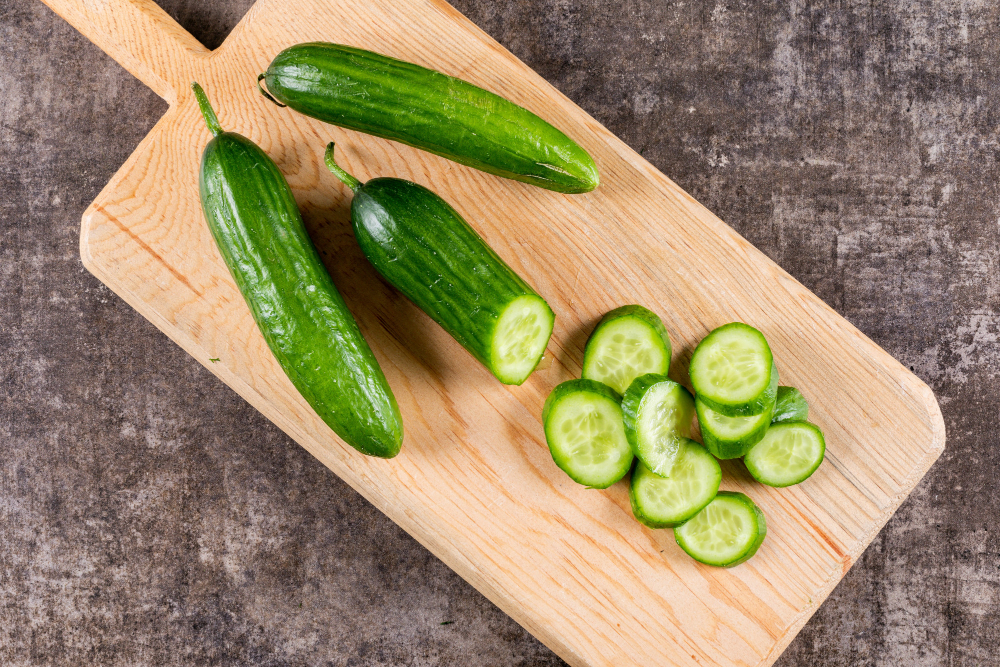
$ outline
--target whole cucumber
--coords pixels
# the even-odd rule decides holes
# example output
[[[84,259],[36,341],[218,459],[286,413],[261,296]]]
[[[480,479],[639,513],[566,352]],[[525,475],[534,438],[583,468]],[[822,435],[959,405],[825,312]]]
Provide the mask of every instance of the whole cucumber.
[[[529,111],[501,97],[462,80],[417,65],[353,47],[320,42],[294,45],[279,53],[258,80],[264,79],[270,95],[261,89],[267,97],[304,114],[332,124],[410,145],[496,175],[518,180],[562,193],[581,193],[593,190],[600,183],[597,168],[589,154],[562,132]]]
[[[327,148],[326,161],[331,171],[354,191],[351,213],[354,232],[362,251],[378,272],[446,330],[503,383],[520,385],[530,375],[541,359],[552,332],[554,315],[547,303],[491,249],[454,208],[430,190],[412,182],[394,178],[376,178],[363,185],[334,162],[334,143]]]
[[[223,132],[203,90],[196,82],[192,87],[213,138],[204,149],[200,174],[200,193],[205,218],[221,254],[276,359],[300,393],[327,424],[349,444],[365,454],[389,458],[399,453],[403,435],[402,419],[395,398],[378,363],[309,238],[291,190],[275,163],[254,143],[237,133]]]

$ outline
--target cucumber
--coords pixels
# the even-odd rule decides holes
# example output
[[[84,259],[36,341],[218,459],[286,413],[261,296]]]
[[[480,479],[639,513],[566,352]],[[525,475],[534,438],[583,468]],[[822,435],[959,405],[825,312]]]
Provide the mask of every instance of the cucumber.
[[[269,347],[291,382],[327,425],[346,442],[365,454],[389,458],[399,453],[404,432],[397,402],[375,357],[331,279],[307,233],[290,188],[274,162],[250,140],[233,132],[223,132],[202,88],[192,84],[198,103],[213,137],[203,152],[200,175],[200,193],[205,218],[220,252]]]
[[[682,441],[690,438],[694,411],[694,401],[689,392],[681,385],[660,374],[646,374],[635,379],[624,394],[622,404],[626,436],[635,456],[655,474],[666,477],[672,475],[671,471],[681,448]]]
[[[755,554],[765,539],[767,531],[764,513],[743,493],[721,491],[708,505],[692,518],[674,530],[676,543],[691,557],[704,564],[723,567],[732,567],[746,561]]]
[[[708,407],[699,397],[695,399],[696,412],[704,444],[712,454],[721,459],[739,458],[745,455],[751,447],[763,438],[773,419],[775,403],[771,403],[761,414],[742,417],[728,417]],[[776,379],[777,370],[775,366],[771,371]]]
[[[600,183],[597,167],[588,153],[555,127],[518,105],[469,83],[417,65],[372,52],[338,44],[314,42],[295,45],[278,54],[257,81],[264,80],[270,94],[261,89],[265,96],[304,114],[329,123],[413,146],[489,173],[565,193],[581,193],[593,190]]]
[[[800,483],[812,475],[822,462],[825,454],[825,439],[820,429],[813,424],[803,421],[784,421],[772,425],[762,440],[751,448],[743,460],[754,479],[763,484],[774,487],[785,487]]]
[[[540,362],[553,329],[554,315],[547,303],[492,250],[454,208],[430,190],[412,182],[394,178],[376,178],[363,185],[334,162],[334,143],[329,144],[325,158],[329,169],[355,192],[350,212],[354,234],[366,258],[383,277],[446,330],[504,384],[521,385]]]
[[[715,329],[696,347],[691,359],[689,371],[695,395],[714,411],[730,417],[759,415],[775,402],[778,379],[771,350],[763,334],[754,328],[742,323],[734,322]]]
[[[597,325],[588,340],[585,348],[582,377],[606,383],[622,395],[636,377],[650,373],[666,375],[669,369],[672,351],[668,333],[659,317],[654,313],[639,305],[626,305],[608,312]]]
[[[777,389],[776,402],[772,422],[793,421],[807,421],[809,409],[806,401],[802,394],[796,388],[792,387],[779,386]]]
[[[564,382],[554,388],[544,404],[542,416],[547,443],[555,463],[575,481],[591,488],[603,489],[609,487],[627,474],[632,465],[633,455],[625,436],[619,395],[606,385],[591,380],[581,379]]]
[[[679,453],[670,478],[665,478],[655,474],[639,461],[635,464],[630,483],[630,500],[633,513],[637,520],[651,528],[664,528],[676,526],[691,518],[707,505],[717,494],[722,474],[718,461],[702,446],[690,439],[682,438]]]

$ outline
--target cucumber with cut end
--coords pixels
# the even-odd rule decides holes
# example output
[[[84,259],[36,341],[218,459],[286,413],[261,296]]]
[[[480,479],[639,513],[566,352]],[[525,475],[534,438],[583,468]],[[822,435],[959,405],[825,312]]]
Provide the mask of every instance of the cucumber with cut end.
[[[657,314],[639,305],[626,305],[608,312],[597,325],[586,343],[582,377],[605,383],[622,395],[636,377],[649,373],[668,374],[672,351],[668,333]]]
[[[203,151],[200,175],[200,196],[205,219],[221,255],[235,281],[271,351],[293,384],[323,421],[346,442],[365,454],[388,458],[399,453],[404,431],[399,409],[384,374],[327,271],[304,226],[293,193],[280,170],[264,151],[242,135],[223,131],[201,86],[191,85],[213,138]]]
[[[691,519],[674,529],[675,540],[686,553],[699,562],[712,566],[731,567],[744,562],[755,554],[765,539],[767,531],[764,514],[749,497],[741,493],[721,491],[709,504]]]
[[[268,98],[322,121],[412,146],[484,171],[563,193],[580,193],[592,191],[599,183],[598,169],[590,155],[573,140],[538,116],[508,100],[465,81],[410,63],[369,51],[339,44],[315,42],[293,45],[278,54],[257,81],[263,80],[269,92],[260,91]]]
[[[619,395],[607,385],[591,380],[581,379],[564,382],[554,388],[545,402],[542,415],[546,440],[555,463],[575,481],[592,488],[607,488],[625,476],[631,467],[633,456],[625,435]]]
[[[545,301],[495,253],[454,208],[430,190],[410,181],[393,178],[377,178],[362,184],[334,162],[334,143],[329,143],[326,155],[327,167],[355,192],[350,212],[354,234],[364,255],[379,273],[447,331],[504,384],[521,385],[539,364],[553,330],[554,314]]]
[[[784,421],[771,426],[761,441],[752,447],[746,455],[744,461],[753,478],[763,484],[774,487],[785,487],[800,483],[812,475],[822,462],[825,454],[825,440],[820,429],[813,424],[803,421]]]
[[[647,374],[634,379],[623,396],[622,407],[626,435],[636,457],[655,474],[666,477],[671,475],[671,471],[684,439],[690,438],[694,412],[694,401],[687,389],[663,375],[657,374]]]
[[[777,390],[776,403],[772,419],[774,423],[786,421],[807,421],[809,411],[808,404],[799,390],[793,387],[779,386]]]
[[[708,504],[717,495],[722,473],[718,461],[703,447],[693,440],[682,438],[679,453],[670,477],[665,478],[655,474],[639,461],[635,464],[630,483],[630,501],[634,516],[642,523],[651,528],[663,528],[675,526],[688,520]]]
[[[729,417],[759,415],[775,402],[778,379],[771,350],[761,331],[742,323],[734,322],[715,329],[699,344],[693,353],[689,369],[691,380],[696,396],[715,411]]]
[[[705,404],[699,397],[695,401],[697,416],[704,444],[712,454],[721,459],[731,459],[743,457],[752,446],[763,438],[773,419],[774,404],[772,404],[760,414],[743,417],[730,417],[717,412]],[[777,377],[777,371],[775,367],[772,371]]]

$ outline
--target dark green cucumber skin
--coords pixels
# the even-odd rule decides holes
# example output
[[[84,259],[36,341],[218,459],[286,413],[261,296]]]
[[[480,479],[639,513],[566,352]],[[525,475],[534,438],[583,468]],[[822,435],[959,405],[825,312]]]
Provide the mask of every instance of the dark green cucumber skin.
[[[273,161],[249,139],[229,131],[214,138],[203,152],[200,179],[201,200],[206,220],[220,252],[275,357],[292,382],[318,415],[347,443],[366,454],[390,459],[399,452],[404,434],[398,404],[375,357],[331,279],[307,233],[288,183]]]
[[[808,421],[808,415],[809,411],[808,404],[802,394],[794,387],[779,386],[777,389],[776,403],[772,419],[772,423],[776,423],[786,421]]]
[[[538,294],[500,258],[454,208],[427,188],[403,179],[376,178],[361,186],[355,193],[351,209],[354,233],[365,256],[380,274],[441,326],[492,372],[492,340],[498,320],[505,307],[518,297]]]
[[[564,193],[590,192],[600,183],[597,167],[588,153],[555,127],[518,105],[464,81],[409,63],[368,51],[342,45],[316,42],[295,45],[276,55],[263,77],[269,91],[278,101],[299,112],[328,123],[406,144],[487,172]]]

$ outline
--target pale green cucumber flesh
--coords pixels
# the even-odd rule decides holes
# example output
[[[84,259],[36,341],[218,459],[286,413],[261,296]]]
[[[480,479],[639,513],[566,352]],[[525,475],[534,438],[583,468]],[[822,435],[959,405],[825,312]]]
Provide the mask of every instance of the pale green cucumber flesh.
[[[669,476],[681,446],[683,440],[690,437],[694,413],[694,402],[690,394],[684,387],[660,374],[647,374],[634,379],[623,397],[622,407],[625,418],[626,435],[634,453],[646,467],[661,476]]]
[[[745,455],[749,449],[764,437],[772,420],[772,409],[767,409],[762,414],[745,417],[728,417],[713,410],[696,398],[696,409],[703,442],[712,454],[721,459],[739,458]]]
[[[583,377],[605,383],[620,393],[624,393],[633,380],[638,376],[650,373],[667,374],[670,365],[671,347],[668,335],[658,316],[641,306],[625,306],[607,313],[595,329],[587,343],[584,356]]]
[[[732,492],[720,492],[709,504],[692,518],[675,529],[675,538],[679,546],[694,559],[704,564],[723,567],[731,567],[746,561],[756,553],[766,536],[766,521],[760,509],[745,494]]]
[[[692,357],[689,370],[695,394],[716,411],[729,416],[747,416],[761,413],[775,398],[777,386],[777,379],[772,372],[775,367],[772,353],[765,338],[758,330],[741,323],[732,323],[713,330],[697,347]]]
[[[638,461],[632,474],[630,486],[630,500],[634,516],[643,524],[651,528],[663,528],[675,526],[689,519],[707,505],[717,493],[721,479],[721,468],[717,460],[700,445],[690,439],[682,439],[680,451],[669,478],[658,476]]]
[[[554,462],[575,481],[592,488],[606,488],[626,475],[631,467],[633,455],[624,433],[622,413],[616,393],[602,384],[584,379],[565,382],[555,388],[547,400],[542,413],[546,438]]]
[[[775,487],[785,487],[800,483],[810,477],[821,464],[825,454],[825,440],[819,428],[812,424],[802,421],[786,421],[773,424],[768,430],[763,439],[749,450],[744,460],[751,475],[760,483]]]
[[[499,317],[493,337],[491,348],[490,368],[496,377],[505,383],[519,385],[530,375],[541,360],[552,331],[554,322],[554,315],[544,300],[536,295],[530,294],[519,297],[509,304]]]

